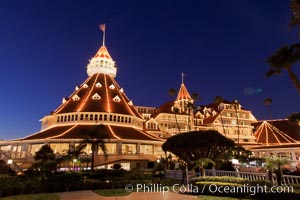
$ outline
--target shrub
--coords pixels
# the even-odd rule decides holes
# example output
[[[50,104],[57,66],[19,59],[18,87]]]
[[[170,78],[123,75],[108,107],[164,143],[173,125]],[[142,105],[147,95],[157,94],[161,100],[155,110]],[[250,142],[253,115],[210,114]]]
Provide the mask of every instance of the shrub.
[[[202,181],[215,182],[232,183],[236,183],[243,184],[249,180],[237,177],[223,176],[211,176],[209,177],[196,177],[191,179],[191,182],[194,183]]]
[[[76,173],[61,173],[63,174],[59,174],[48,177],[45,181],[47,186],[47,191],[50,192],[61,192],[73,190],[78,190],[82,188],[83,182],[83,178],[80,174]]]

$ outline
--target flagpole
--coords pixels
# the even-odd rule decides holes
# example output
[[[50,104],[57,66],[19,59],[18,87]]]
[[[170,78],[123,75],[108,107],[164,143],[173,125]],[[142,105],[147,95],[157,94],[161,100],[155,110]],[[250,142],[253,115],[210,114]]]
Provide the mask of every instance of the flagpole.
[[[182,85],[184,81],[184,79],[183,81],[184,73],[182,71]]]
[[[103,33],[103,37],[102,46],[105,46],[105,34],[106,30],[105,23],[104,24],[100,24],[99,27],[100,29]]]
[[[106,32],[104,28],[103,35],[103,44],[101,45],[105,46],[105,32]]]

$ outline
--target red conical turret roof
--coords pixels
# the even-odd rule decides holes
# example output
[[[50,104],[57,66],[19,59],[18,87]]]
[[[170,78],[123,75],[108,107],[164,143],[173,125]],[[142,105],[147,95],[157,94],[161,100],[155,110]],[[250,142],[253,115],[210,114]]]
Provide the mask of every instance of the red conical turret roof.
[[[102,45],[104,46],[101,46],[100,48],[94,57],[95,58],[99,57],[102,58],[106,58],[112,60],[113,60],[110,55],[106,47],[107,46]]]
[[[185,83],[182,83],[180,89],[178,93],[178,95],[176,99],[176,101],[181,100],[188,100],[192,99],[189,93],[184,84]]]
[[[95,74],[92,76],[87,78],[80,87],[79,87],[66,99],[64,103],[57,108],[54,112],[54,114],[58,114],[76,112],[100,112],[115,113],[135,116],[141,118],[142,118],[140,114],[136,111],[133,105],[131,100],[127,97],[123,90],[117,83],[114,78],[106,74]]]

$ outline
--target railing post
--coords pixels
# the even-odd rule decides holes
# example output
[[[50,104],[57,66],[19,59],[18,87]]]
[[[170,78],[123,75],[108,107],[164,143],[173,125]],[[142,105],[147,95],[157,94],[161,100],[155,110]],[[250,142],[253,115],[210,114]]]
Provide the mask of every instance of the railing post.
[[[212,176],[216,176],[216,171],[215,167],[212,167]]]

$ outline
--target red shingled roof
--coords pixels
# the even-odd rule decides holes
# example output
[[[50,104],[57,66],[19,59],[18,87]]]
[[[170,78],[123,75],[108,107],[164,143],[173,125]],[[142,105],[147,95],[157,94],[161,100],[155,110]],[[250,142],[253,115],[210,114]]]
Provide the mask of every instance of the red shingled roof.
[[[109,53],[108,52],[107,48],[105,46],[101,46],[100,48],[94,57],[94,58],[98,58],[96,57],[111,59],[112,61],[112,59]]]
[[[85,137],[84,132],[88,129],[95,125],[69,125],[67,126],[60,126],[54,127],[44,130],[41,131],[35,134],[34,134],[21,139],[23,140],[27,140],[48,139],[82,139]],[[136,129],[131,127],[124,127],[118,126],[104,125],[104,130],[107,134],[107,138],[105,139],[121,139],[144,140],[157,141],[161,141],[163,140],[159,138],[149,134],[141,130]]]
[[[290,136],[295,134],[295,132],[294,131],[288,132],[287,133],[288,129],[282,129],[284,126],[281,127],[282,130],[281,130],[275,126],[276,123],[278,127],[278,124],[285,125],[285,127],[288,127],[288,121],[286,120],[287,121],[282,121],[279,123],[274,122],[276,121],[271,121],[269,122],[265,121],[253,124],[256,126],[254,134],[257,142],[262,143],[268,145],[274,145],[279,144],[279,145],[283,144],[292,143],[297,143],[299,142]]]
[[[54,114],[58,114],[74,112],[100,112],[115,113],[135,116],[141,118],[143,118],[138,111],[134,107],[130,102],[128,98],[114,79],[114,78],[108,75],[104,74],[95,74],[85,80],[78,90],[74,91],[70,96],[67,101],[58,107],[54,112]],[[93,99],[93,95],[99,95],[101,99]],[[114,97],[120,100],[118,101],[113,101]]]
[[[192,99],[188,91],[183,83],[182,82],[180,89],[178,93],[178,95],[176,99],[177,100],[175,101],[180,100]]]

